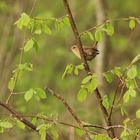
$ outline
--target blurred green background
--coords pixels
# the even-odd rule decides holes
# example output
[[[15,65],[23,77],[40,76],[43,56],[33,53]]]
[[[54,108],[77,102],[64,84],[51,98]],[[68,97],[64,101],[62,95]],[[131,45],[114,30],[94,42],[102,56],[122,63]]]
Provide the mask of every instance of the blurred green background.
[[[80,72],[79,76],[72,75],[68,75],[62,81],[62,76],[66,66],[69,64],[77,65],[81,63],[70,50],[70,47],[75,43],[75,39],[71,27],[69,26],[64,29],[59,31],[52,27],[52,35],[41,34],[35,36],[39,46],[39,51],[35,52],[33,49],[24,55],[23,62],[29,62],[33,64],[33,72],[26,73],[18,80],[15,92],[21,92],[29,90],[29,89],[38,87],[43,88],[47,85],[64,96],[64,97],[68,102],[82,121],[89,122],[93,124],[103,124],[103,117],[94,94],[88,96],[87,100],[85,102],[81,103],[77,101],[77,94],[80,88],[81,81],[86,75],[85,71]],[[35,0],[13,0],[0,0],[0,66],[0,86],[1,100],[5,101],[5,100],[9,94],[7,87],[7,83],[12,75],[12,70],[14,70],[19,61],[20,47],[22,47],[24,39],[24,32],[20,31],[14,24],[23,12],[29,14]],[[133,57],[137,55],[140,50],[139,46],[140,42],[139,38],[140,26],[137,24],[134,30],[130,30],[127,21],[120,21],[113,24],[115,28],[115,34],[111,37],[107,37],[105,46],[107,51],[99,53],[104,55],[104,63],[103,67],[104,71],[111,70],[114,66],[127,67]],[[24,114],[32,114],[43,113],[50,117],[58,115],[58,118],[62,121],[72,123],[76,122],[72,118],[69,113],[60,101],[48,94],[47,99],[39,101],[35,98],[28,102],[25,101],[22,94],[20,95],[13,96],[10,102],[17,110]],[[96,1],[94,0],[68,0],[77,25],[79,32],[82,32],[96,25],[97,24]],[[139,17],[139,10],[140,0],[115,0],[117,1],[109,0],[103,0],[102,2],[105,19],[112,19],[124,17]],[[34,8],[31,17],[39,17],[44,18],[52,17],[59,18],[66,15],[62,0],[55,0],[51,1],[43,0],[37,0]],[[16,128],[11,129],[0,135],[0,140],[18,140],[31,139],[38,140],[39,136],[35,133],[31,131],[25,131]],[[72,140],[69,135],[74,132],[71,128],[59,125],[58,128],[61,140],[66,139]],[[115,79],[112,85],[108,84],[107,83],[103,93],[107,93],[110,97],[113,92],[114,94],[115,84]],[[119,109],[113,115],[114,119],[113,122],[114,124],[121,121],[118,121],[122,119]],[[134,116],[134,112],[133,108],[138,107],[139,97],[129,109],[130,116]],[[84,45],[93,45],[94,42],[87,38],[81,38]],[[96,58],[94,61],[90,62],[91,69],[94,70]],[[25,40],[31,37],[26,33]],[[1,118],[5,118],[8,116],[1,116]],[[5,112],[2,108],[0,112]]]

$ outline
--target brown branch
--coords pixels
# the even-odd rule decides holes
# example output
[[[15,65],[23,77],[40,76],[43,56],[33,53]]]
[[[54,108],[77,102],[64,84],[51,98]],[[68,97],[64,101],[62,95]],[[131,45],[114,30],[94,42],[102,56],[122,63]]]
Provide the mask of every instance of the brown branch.
[[[125,17],[122,18],[110,19],[106,19],[103,23],[96,25],[88,29],[87,30],[80,33],[80,36],[84,35],[86,32],[89,32],[102,26],[105,26],[103,25],[109,22],[110,23],[121,21],[128,21],[131,19],[128,17],[125,18]],[[134,16],[135,20],[140,20],[140,18],[136,17],[135,18]]]
[[[71,11],[67,0],[63,0],[65,8],[66,11],[69,17],[69,19],[73,32],[75,36],[76,42],[79,49],[82,60],[84,64],[85,70],[89,75],[91,72],[85,56],[83,49],[81,40],[80,35],[77,28],[73,17]],[[96,88],[95,93],[97,98],[100,105],[100,107],[104,116],[107,126],[112,126],[111,118],[109,118],[109,115],[106,109],[103,105],[102,102],[102,98],[98,89],[99,88]],[[108,135],[112,138],[116,137],[115,136],[114,130],[112,128],[109,130],[107,130]]]
[[[48,92],[52,95],[54,96],[62,102],[71,115],[76,121],[79,125],[81,129],[85,131],[85,133],[89,140],[91,140],[90,135],[89,137],[88,130],[87,129],[83,127],[82,123],[78,117],[76,115],[70,106],[63,97],[59,94],[55,92],[51,89],[47,87],[45,89],[47,95]]]
[[[37,127],[29,121],[23,117],[20,113],[16,112],[12,107],[9,107],[11,106],[0,101],[0,106],[1,106],[7,110],[15,117],[20,121],[30,128],[35,131],[38,131],[36,129]],[[46,135],[46,140],[54,140],[51,138],[52,137],[48,135],[48,132]]]

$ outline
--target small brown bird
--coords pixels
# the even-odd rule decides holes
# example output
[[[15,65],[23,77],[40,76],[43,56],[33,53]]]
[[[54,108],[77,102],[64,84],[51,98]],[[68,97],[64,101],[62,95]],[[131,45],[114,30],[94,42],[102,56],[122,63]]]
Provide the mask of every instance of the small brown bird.
[[[99,52],[96,47],[92,48],[94,47],[85,47],[84,45],[83,49],[85,54],[86,60],[91,61],[94,57],[95,59],[96,55],[100,54],[99,53]],[[79,49],[77,45],[73,45],[71,48],[72,52],[79,58],[81,59],[80,53]]]

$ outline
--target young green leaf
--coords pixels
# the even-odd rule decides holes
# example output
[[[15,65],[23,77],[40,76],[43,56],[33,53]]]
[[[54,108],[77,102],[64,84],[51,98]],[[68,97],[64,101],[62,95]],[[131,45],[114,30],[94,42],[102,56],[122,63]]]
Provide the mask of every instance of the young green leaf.
[[[103,96],[102,102],[103,106],[107,109],[109,109],[110,105],[109,99],[108,98],[106,94],[105,96]]]
[[[71,65],[67,65],[64,72],[62,76],[62,78],[63,80],[66,75],[67,74],[71,74],[73,72],[74,66],[73,64],[69,64]]]
[[[46,140],[46,131],[53,125],[49,124],[42,124],[40,125],[35,129],[38,130],[41,137],[41,140]]]
[[[114,28],[112,24],[111,23],[107,23],[106,26],[106,31],[109,36],[112,36],[114,33]]]
[[[0,121],[0,127],[5,128],[10,128],[14,126],[9,122],[7,121]]]
[[[129,101],[131,97],[136,97],[136,91],[135,90],[130,88],[131,89],[128,89],[125,93],[123,97],[124,102],[127,103]]]
[[[75,75],[78,75],[79,73],[79,71],[77,67],[75,67],[74,72]]]
[[[18,120],[16,120],[16,123],[19,128],[25,130],[25,124],[22,122]]]
[[[29,89],[31,90],[26,91],[24,97],[24,99],[28,102],[32,97],[35,91],[33,89]]]
[[[137,76],[137,69],[136,65],[133,65],[128,69],[127,74],[128,78],[133,79]]]
[[[34,44],[34,40],[32,39],[28,40],[29,41],[25,44],[24,48],[24,52],[26,52],[33,48]]]
[[[51,35],[52,33],[51,29],[49,28],[47,23],[43,23],[42,26],[43,30],[46,34]]]
[[[87,90],[83,88],[81,88],[80,91],[79,91],[77,96],[78,100],[78,101],[82,102],[86,100],[87,96]]]
[[[127,78],[126,83],[127,88],[131,89],[130,88],[132,89],[136,87],[135,86],[133,79],[128,79]]]
[[[84,67],[83,63],[81,64],[76,66],[77,69],[82,70],[84,69]]]
[[[122,76],[122,72],[120,67],[115,67],[111,72],[119,77]]]
[[[86,86],[89,92],[92,93],[93,93],[93,92],[97,87],[97,79],[96,75],[93,75],[91,80],[90,83],[89,82]]]
[[[34,90],[36,95],[40,97],[41,99],[45,99],[47,97],[45,91],[43,89],[39,88],[35,88]]]
[[[134,18],[131,18],[129,22],[129,25],[130,29],[134,29],[135,27],[135,23],[136,25],[135,20]]]
[[[68,17],[65,17],[62,19],[64,24],[67,26],[71,25],[70,24],[69,19]]]
[[[82,80],[82,84],[85,84],[89,82],[92,78],[92,76],[90,75],[88,76],[87,76]]]
[[[127,103],[129,101],[130,97],[130,95],[129,91],[130,90],[126,91],[123,97],[124,102]]]
[[[29,15],[25,14],[27,13],[22,13],[22,14],[19,20],[18,19],[15,23],[19,29],[23,29],[23,27],[27,27],[31,19],[30,19]]]
[[[85,131],[82,130],[78,128],[75,128],[75,131],[78,136],[83,137],[81,136],[85,135]]]
[[[113,74],[110,72],[105,72],[107,73],[103,73],[103,75],[108,83],[111,83],[113,79]]]
[[[58,139],[59,136],[57,130],[53,127],[52,126],[50,130],[51,132],[51,133],[55,140]]]
[[[98,29],[95,31],[95,37],[96,41],[100,41],[99,42],[103,39],[103,35],[102,30]]]
[[[13,91],[15,83],[14,77],[13,79],[12,77],[8,83],[8,89],[11,91]]]

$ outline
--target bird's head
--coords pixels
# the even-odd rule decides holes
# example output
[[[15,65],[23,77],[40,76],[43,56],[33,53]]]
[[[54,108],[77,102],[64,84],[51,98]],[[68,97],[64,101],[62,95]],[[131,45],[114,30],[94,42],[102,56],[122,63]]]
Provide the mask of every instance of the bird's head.
[[[70,48],[71,50],[75,55],[81,59],[81,58],[78,46],[76,45],[74,45]]]

